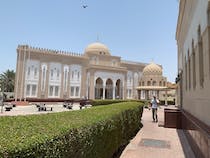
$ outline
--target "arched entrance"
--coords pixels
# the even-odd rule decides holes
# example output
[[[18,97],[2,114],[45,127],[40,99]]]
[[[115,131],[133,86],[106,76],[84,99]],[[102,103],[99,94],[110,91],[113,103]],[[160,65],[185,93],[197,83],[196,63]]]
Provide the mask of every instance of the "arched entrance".
[[[96,80],[95,89],[95,99],[102,99],[103,97],[103,80],[101,78],[97,78]]]
[[[113,81],[111,79],[107,79],[106,83],[105,92],[105,99],[113,99]]]
[[[123,91],[122,83],[120,79],[119,78],[116,82],[115,98],[118,99],[122,99],[123,97],[122,93]]]

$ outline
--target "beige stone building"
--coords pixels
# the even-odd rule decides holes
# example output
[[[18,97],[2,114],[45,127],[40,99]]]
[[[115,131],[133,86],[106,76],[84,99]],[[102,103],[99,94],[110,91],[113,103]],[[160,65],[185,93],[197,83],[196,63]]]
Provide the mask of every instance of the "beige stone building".
[[[85,97],[91,99],[139,99],[138,91],[136,89],[140,78],[142,74],[142,71],[146,64],[142,63],[121,60],[121,57],[111,55],[109,49],[103,44],[97,42],[89,45],[84,49],[84,54],[70,53],[61,51],[38,48],[31,47],[27,45],[19,45],[17,49],[16,81],[15,86],[15,99],[38,98],[59,98],[63,99],[74,98],[81,98]]]
[[[166,105],[174,103],[175,105],[176,95],[176,84],[169,82],[167,82],[167,78],[163,76],[163,69],[161,65],[158,65],[153,62],[145,66],[144,70],[143,68],[142,77],[141,75],[139,82],[139,86],[135,89],[137,89],[139,94],[139,98],[142,100],[150,100],[155,96],[162,102],[160,103]]]
[[[176,35],[177,44],[178,48],[178,74],[177,78],[178,88],[178,103],[182,111],[182,125],[185,130],[185,132],[192,145],[197,157],[210,157],[210,0],[180,0],[179,13]]]
[[[139,86],[137,87],[138,91],[139,89],[140,99],[145,100],[149,100],[154,96],[156,96],[158,98],[162,98],[162,94],[161,92],[166,90],[167,86],[167,79],[162,74],[162,67],[152,62],[152,63],[147,65],[143,70],[143,72],[139,82]]]

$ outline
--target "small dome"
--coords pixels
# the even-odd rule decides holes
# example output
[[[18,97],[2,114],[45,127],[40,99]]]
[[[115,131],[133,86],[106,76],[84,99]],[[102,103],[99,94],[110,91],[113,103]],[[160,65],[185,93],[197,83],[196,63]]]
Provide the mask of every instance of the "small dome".
[[[110,55],[110,54],[109,50],[107,46],[101,43],[97,42],[90,44],[86,47],[85,52],[85,54],[93,54],[106,55]]]
[[[148,65],[143,69],[143,75],[162,75],[162,68],[156,64],[154,63],[152,63]]]

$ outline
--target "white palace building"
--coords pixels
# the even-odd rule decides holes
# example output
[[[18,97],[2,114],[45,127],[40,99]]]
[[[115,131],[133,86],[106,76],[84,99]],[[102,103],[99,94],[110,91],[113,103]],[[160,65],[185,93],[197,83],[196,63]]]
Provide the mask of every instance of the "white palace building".
[[[148,65],[149,64],[121,60],[121,57],[111,55],[109,49],[102,43],[97,42],[89,45],[85,48],[84,54],[71,53],[67,52],[31,47],[27,45],[19,45],[17,49],[17,62],[16,69],[15,92],[15,100],[31,98],[45,99],[56,98],[64,99],[75,98],[102,99],[149,99],[150,95],[159,95],[159,93],[154,91],[159,90],[159,85],[163,89],[166,84],[166,78],[162,76],[162,67],[153,63]],[[148,92],[152,90],[152,93]],[[144,66],[149,66],[149,68]]]

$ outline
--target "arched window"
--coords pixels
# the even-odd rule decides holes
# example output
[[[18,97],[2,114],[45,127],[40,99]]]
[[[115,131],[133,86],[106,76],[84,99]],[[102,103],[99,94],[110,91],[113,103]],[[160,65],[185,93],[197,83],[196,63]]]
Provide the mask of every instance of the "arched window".
[[[27,73],[29,77],[30,75],[30,67],[28,67],[28,73]]]
[[[164,80],[163,84],[164,88],[166,86],[166,82]]]
[[[34,71],[34,76],[36,79],[37,75],[37,68],[35,68]]]
[[[193,39],[192,41],[192,63],[193,69],[192,67],[193,71],[192,69],[193,75],[193,87],[195,90],[196,84],[196,65],[195,54],[194,41]]]
[[[203,42],[201,32],[201,28],[199,24],[198,31],[198,47],[199,61],[199,70],[200,82],[200,86],[203,87],[204,79],[204,70],[203,55]]]
[[[151,86],[151,82],[149,81],[147,81],[147,86]]]
[[[188,72],[187,69],[187,60],[185,55],[185,76],[184,74],[185,78],[185,88],[187,92],[187,86],[188,82],[187,73]]]
[[[190,91],[191,87],[191,62],[189,52],[189,48],[188,50],[188,76],[189,82],[188,83],[189,85],[188,86]]]

